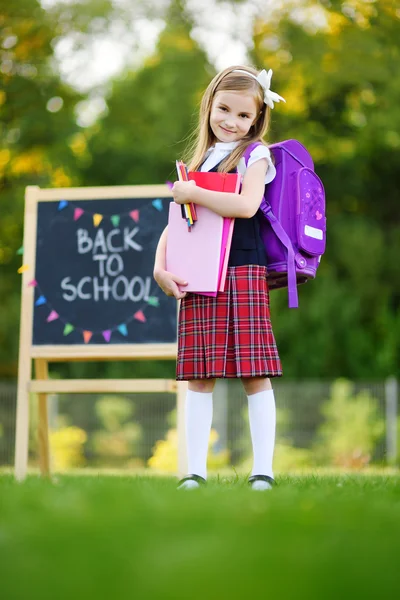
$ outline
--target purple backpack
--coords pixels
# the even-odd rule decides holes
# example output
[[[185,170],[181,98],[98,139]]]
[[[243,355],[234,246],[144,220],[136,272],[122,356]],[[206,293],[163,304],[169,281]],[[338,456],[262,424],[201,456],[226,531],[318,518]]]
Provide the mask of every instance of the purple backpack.
[[[261,224],[261,234],[267,256],[268,282],[270,290],[288,286],[289,308],[298,308],[297,284],[304,283],[310,279],[315,278],[321,257],[325,250],[326,240],[325,195],[323,184],[314,171],[314,166],[311,156],[302,144],[295,140],[287,140],[269,146],[275,160],[276,176],[272,182],[266,185],[263,199],[260,208],[265,218]],[[249,145],[244,154],[246,166],[251,152],[260,143],[254,143]]]

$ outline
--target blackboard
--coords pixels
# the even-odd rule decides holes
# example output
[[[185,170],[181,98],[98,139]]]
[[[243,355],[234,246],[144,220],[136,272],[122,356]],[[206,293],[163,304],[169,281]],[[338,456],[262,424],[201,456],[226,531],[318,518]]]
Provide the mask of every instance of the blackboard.
[[[153,278],[154,257],[160,235],[167,223],[170,198],[129,198],[38,201],[37,210],[35,277],[29,284],[34,287],[33,345],[151,344],[176,343],[177,312],[176,299],[165,296]]]

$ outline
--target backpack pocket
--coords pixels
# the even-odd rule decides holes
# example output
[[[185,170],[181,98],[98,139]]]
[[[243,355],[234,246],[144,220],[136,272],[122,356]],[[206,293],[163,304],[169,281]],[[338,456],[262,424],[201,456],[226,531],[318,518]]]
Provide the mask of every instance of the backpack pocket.
[[[317,175],[310,168],[303,168],[299,170],[297,177],[297,191],[298,195],[297,210],[297,229],[299,249],[311,255],[320,255],[324,253],[326,244],[326,227],[325,204],[325,196],[323,184]]]

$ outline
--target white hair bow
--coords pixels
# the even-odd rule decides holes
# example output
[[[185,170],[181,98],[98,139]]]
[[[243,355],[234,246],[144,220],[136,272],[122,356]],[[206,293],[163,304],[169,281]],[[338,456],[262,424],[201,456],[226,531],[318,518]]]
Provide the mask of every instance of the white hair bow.
[[[272,110],[274,107],[274,102],[280,103],[280,101],[287,102],[284,98],[279,95],[271,90],[270,91],[271,80],[273,72],[271,69],[268,72],[264,69],[256,76],[249,72],[241,69],[238,69],[233,71],[243,73],[253,78],[259,82],[264,91],[264,101]]]

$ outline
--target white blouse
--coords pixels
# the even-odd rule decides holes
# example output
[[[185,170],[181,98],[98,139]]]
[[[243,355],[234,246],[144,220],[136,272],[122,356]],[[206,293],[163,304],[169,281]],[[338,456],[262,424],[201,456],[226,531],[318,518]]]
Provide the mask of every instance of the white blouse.
[[[208,171],[214,167],[229,155],[240,142],[218,142],[206,152],[206,159],[200,170],[203,172]],[[276,170],[271,158],[270,150],[265,145],[259,144],[250,154],[247,167],[259,160],[265,158],[269,164],[265,178],[265,184],[270,183],[275,178]],[[246,171],[245,159],[242,157],[239,162],[237,168],[240,174],[244,175]]]

